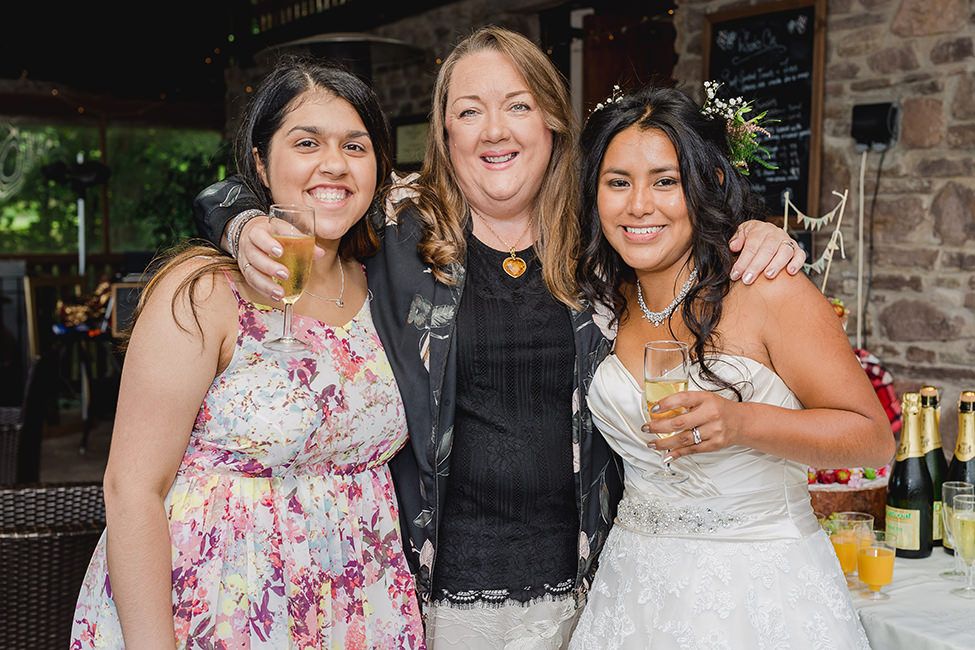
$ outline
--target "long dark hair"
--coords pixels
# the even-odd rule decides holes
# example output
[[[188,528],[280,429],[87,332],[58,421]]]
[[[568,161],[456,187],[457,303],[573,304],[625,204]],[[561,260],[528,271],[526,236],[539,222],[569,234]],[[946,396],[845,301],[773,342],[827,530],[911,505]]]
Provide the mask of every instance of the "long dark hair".
[[[642,130],[657,129],[669,139],[677,152],[682,189],[692,227],[691,258],[689,263],[698,271],[697,279],[681,306],[681,317],[694,337],[693,354],[705,378],[727,386],[705,364],[706,355],[718,348],[715,329],[720,321],[723,301],[730,288],[730,272],[735,258],[727,245],[738,226],[746,220],[764,218],[767,213],[763,202],[729,160],[725,119],[704,116],[695,102],[682,92],[673,88],[651,85],[629,93],[593,112],[584,127],[581,136],[581,213],[582,259],[578,268],[579,284],[587,299],[604,303],[610,307],[617,322],[627,313],[627,302],[620,289],[623,284],[636,282],[635,274],[603,236],[597,205],[600,169],[607,149],[615,136],[632,125]]]
[[[377,192],[366,218],[360,220],[342,237],[338,252],[344,257],[368,257],[378,252],[380,244],[376,229],[382,205],[378,198],[389,179],[392,166],[390,127],[373,90],[361,79],[342,67],[318,60],[292,56],[287,56],[280,59],[252,97],[241,124],[235,143],[236,168],[247,186],[266,207],[272,203],[270,191],[261,180],[254,157],[254,150],[266,166],[268,161],[271,139],[281,126],[295,99],[306,91],[318,89],[324,90],[348,102],[360,117],[370,137],[376,158],[377,176]]]

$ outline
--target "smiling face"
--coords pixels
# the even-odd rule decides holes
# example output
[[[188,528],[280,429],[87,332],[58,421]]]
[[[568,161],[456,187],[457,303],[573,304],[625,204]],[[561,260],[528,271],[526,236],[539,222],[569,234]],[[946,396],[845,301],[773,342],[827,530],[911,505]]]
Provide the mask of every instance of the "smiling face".
[[[526,82],[507,56],[494,50],[481,50],[458,61],[451,75],[445,110],[445,124],[451,161],[460,189],[475,211],[497,218],[528,216],[541,186],[552,152],[552,134]]]
[[[663,132],[657,129],[642,130],[632,125],[615,136],[608,147],[601,165],[598,185],[597,204],[603,234],[622,259],[642,277],[654,274],[673,275],[691,253],[693,231],[682,188],[677,153],[672,143]]]
[[[361,118],[350,103],[324,90],[308,90],[294,99],[280,127],[271,138],[267,162],[260,160],[254,151],[258,171],[264,183],[270,190],[274,202],[303,204],[314,208],[316,216],[316,236],[321,241],[338,241],[368,210],[376,190],[377,166],[373,145]]]

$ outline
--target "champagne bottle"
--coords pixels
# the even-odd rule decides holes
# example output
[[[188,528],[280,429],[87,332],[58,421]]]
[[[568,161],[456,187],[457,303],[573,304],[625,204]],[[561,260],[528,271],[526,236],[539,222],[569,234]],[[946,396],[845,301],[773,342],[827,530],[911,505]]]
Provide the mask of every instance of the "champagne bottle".
[[[886,533],[895,540],[896,556],[908,558],[922,558],[931,555],[933,526],[932,519],[933,487],[921,447],[920,398],[919,393],[905,393],[902,398],[902,414],[903,420],[900,440],[888,484],[886,512]]]
[[[975,484],[975,391],[964,391],[961,395],[958,408],[958,436],[952,460],[950,464],[946,481],[961,481]],[[950,554],[954,553],[946,536],[944,542],[945,551]]]
[[[941,546],[943,537],[942,498],[942,486],[948,472],[947,462],[942,447],[940,432],[940,406],[938,390],[932,386],[925,386],[920,389],[921,421],[921,446],[932,483],[933,494],[932,511],[932,523],[933,527],[932,540],[933,546]]]

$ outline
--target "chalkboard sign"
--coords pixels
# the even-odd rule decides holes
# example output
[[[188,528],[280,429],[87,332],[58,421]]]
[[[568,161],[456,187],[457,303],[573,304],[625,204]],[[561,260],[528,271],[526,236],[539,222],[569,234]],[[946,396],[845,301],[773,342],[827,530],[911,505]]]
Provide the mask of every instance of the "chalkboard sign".
[[[704,78],[725,84],[719,92],[719,97],[743,96],[746,100],[754,100],[753,116],[768,110],[767,120],[779,120],[768,126],[771,136],[763,141],[778,169],[768,170],[754,163],[750,167],[750,180],[773,214],[782,215],[784,207],[783,195],[788,190],[791,201],[802,211],[811,216],[818,216],[819,178],[822,135],[822,88],[825,36],[825,0],[791,0],[741,8],[706,16],[704,32]]]

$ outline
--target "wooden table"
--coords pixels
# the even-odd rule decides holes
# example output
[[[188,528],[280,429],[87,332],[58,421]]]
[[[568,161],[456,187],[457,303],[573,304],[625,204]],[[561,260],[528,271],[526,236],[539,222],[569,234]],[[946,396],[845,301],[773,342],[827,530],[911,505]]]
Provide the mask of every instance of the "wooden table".
[[[951,589],[963,585],[962,581],[943,578],[938,574],[952,568],[954,559],[939,548],[935,548],[930,557],[922,559],[896,558],[892,584],[882,588],[890,596],[890,600],[870,601],[854,593],[853,599],[873,650],[975,650],[975,599],[965,599],[949,593]]]

